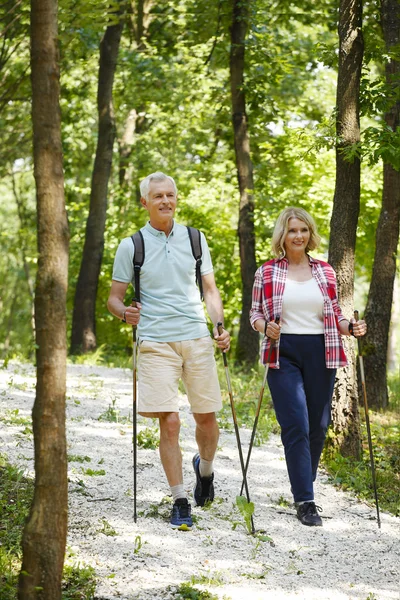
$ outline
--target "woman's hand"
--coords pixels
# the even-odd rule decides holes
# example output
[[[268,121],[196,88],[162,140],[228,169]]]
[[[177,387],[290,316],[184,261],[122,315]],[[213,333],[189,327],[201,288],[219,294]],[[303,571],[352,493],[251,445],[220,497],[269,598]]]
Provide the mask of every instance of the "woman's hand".
[[[365,335],[367,331],[367,326],[365,321],[364,320],[360,320],[356,321],[355,319],[351,319],[350,322],[352,324],[353,330],[353,335],[356,337],[361,337]]]
[[[271,339],[275,340],[279,339],[281,326],[273,321],[269,322],[266,329],[266,336]]]

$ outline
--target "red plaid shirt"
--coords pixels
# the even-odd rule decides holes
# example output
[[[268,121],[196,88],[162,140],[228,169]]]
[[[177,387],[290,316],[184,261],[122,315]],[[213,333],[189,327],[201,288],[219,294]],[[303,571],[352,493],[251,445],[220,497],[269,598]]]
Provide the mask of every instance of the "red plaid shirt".
[[[324,302],[324,327],[326,366],[330,368],[342,367],[347,365],[347,360],[344,352],[339,329],[339,322],[345,318],[342,313],[337,299],[336,282],[336,276],[334,270],[328,263],[309,257],[312,274],[317,282],[322,294]],[[252,295],[252,307],[250,311],[250,322],[253,328],[255,322],[259,319],[263,319],[268,322],[274,320],[276,316],[282,314],[282,303],[288,268],[288,262],[286,258],[269,260],[256,271]],[[270,367],[279,369],[279,339],[271,353]],[[261,363],[266,364],[270,342],[268,338],[264,337],[261,348]]]

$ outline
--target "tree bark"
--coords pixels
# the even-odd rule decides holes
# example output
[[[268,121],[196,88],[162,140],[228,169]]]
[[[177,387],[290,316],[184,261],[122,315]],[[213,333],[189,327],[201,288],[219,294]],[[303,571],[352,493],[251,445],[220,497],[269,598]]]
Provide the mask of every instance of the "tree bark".
[[[360,204],[360,161],[357,157],[350,163],[342,152],[360,140],[359,107],[359,92],[363,55],[362,20],[362,0],[341,0],[339,14],[339,62],[337,92],[337,113],[336,130],[338,141],[336,151],[336,181],[331,226],[329,250],[329,261],[336,271],[338,278],[338,297],[344,313],[349,319],[353,314],[354,270],[356,233]],[[345,455],[359,457],[360,451],[360,425],[356,379],[355,358],[353,340],[345,338],[344,343],[349,365],[338,371],[332,405],[333,437],[330,442]]]
[[[31,0],[31,67],[34,170],[37,198],[38,265],[35,298],[37,380],[35,401],[32,414],[34,439],[35,469],[35,488],[33,502],[22,540],[23,559],[17,595],[20,600],[61,600],[61,586],[67,529],[67,468],[65,422],[66,366],[67,345],[66,340],[66,306],[69,234],[65,208],[59,97],[60,96],[57,15],[57,0]]]
[[[113,149],[115,137],[115,123],[112,99],[112,92],[120,41],[124,22],[122,16],[118,24],[107,27],[106,31],[100,44],[99,76],[97,101],[99,122],[98,131],[98,138],[92,178],[89,214],[86,226],[85,240],[80,270],[75,293],[71,339],[71,353],[87,352],[96,348],[96,332],[95,311],[98,283],[104,247],[104,235],[106,219],[108,184],[111,172]]]
[[[242,285],[242,308],[239,331],[236,358],[239,363],[253,364],[257,361],[259,346],[259,335],[251,327],[249,321],[249,312],[251,307],[252,287],[256,268],[255,249],[253,183],[253,168],[250,153],[250,145],[244,86],[245,48],[245,41],[248,25],[248,15],[249,11],[248,0],[233,0],[233,14],[231,30],[230,75],[233,131],[237,172],[240,196],[238,229]]]
[[[388,349],[387,356],[387,368],[388,372],[394,374],[398,373],[400,376],[400,370],[397,358],[399,338],[398,334],[400,327],[400,289],[398,275],[395,276],[393,295],[393,300],[391,316],[391,323],[389,331]]]
[[[382,205],[376,233],[376,243],[373,269],[365,315],[368,326],[368,330],[363,347],[366,385],[370,406],[379,409],[388,407],[387,372],[386,366],[394,284],[396,272],[396,261],[399,236],[400,202],[400,173],[390,163],[383,163],[383,182]],[[400,3],[396,0],[381,0],[381,23],[388,56],[400,43]],[[391,57],[386,64],[386,83],[393,89],[400,90],[400,62]],[[400,101],[398,100],[385,115],[386,124],[394,131],[400,126]]]

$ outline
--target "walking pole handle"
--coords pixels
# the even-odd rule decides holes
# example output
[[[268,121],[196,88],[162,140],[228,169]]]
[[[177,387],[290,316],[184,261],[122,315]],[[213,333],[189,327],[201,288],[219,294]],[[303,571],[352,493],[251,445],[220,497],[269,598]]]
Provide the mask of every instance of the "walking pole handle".
[[[218,322],[217,325],[217,330],[219,335],[221,335],[223,331],[224,328],[223,327],[222,322]],[[222,352],[224,365],[225,367],[229,366],[227,364],[227,360],[226,353],[224,352]]]
[[[272,350],[274,346],[275,345],[274,340],[270,340],[270,345],[269,352],[268,352],[266,364],[269,364],[270,362],[271,357],[272,353]],[[274,322],[279,325],[280,321],[280,314],[276,315]],[[266,331],[266,326],[265,329]]]

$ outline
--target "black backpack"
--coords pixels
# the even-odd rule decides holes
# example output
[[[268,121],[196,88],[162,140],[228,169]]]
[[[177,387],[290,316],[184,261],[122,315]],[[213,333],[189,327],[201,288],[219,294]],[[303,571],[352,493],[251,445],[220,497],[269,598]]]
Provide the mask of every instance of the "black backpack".
[[[135,300],[140,302],[140,271],[145,259],[145,250],[144,239],[141,231],[140,230],[131,236],[134,246],[134,256],[133,260],[134,270],[135,292]],[[202,260],[201,236],[199,230],[195,228],[187,226],[188,233],[190,241],[193,256],[196,262],[196,282],[199,288],[201,300],[204,298],[202,284],[200,268],[201,268]]]

